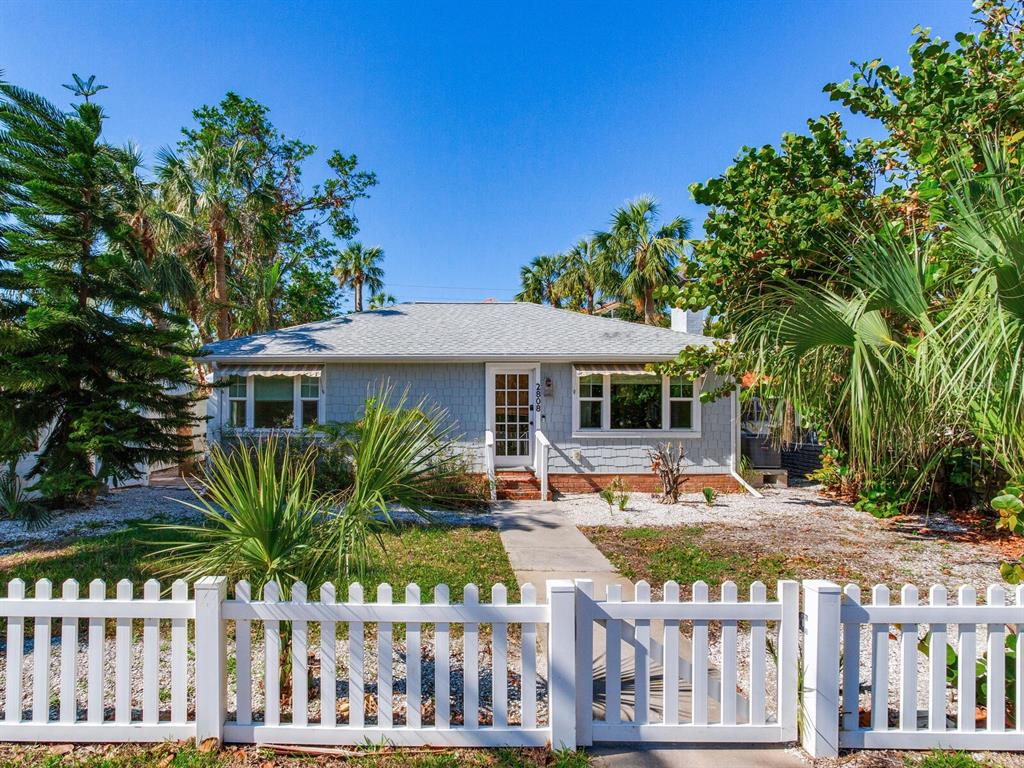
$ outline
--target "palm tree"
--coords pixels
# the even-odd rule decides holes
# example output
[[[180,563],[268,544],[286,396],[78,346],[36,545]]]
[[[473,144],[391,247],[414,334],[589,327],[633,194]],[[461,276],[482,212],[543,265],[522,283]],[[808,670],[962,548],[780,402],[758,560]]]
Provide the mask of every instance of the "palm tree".
[[[607,261],[594,238],[582,238],[564,255],[564,268],[556,283],[556,289],[559,295],[569,297],[575,308],[582,306],[587,314],[594,314],[597,295],[603,291],[617,289],[614,270],[608,268]]]
[[[165,201],[178,216],[205,229],[212,255],[213,273],[210,300],[215,312],[217,337],[222,340],[232,336],[231,304],[228,294],[228,279],[227,246],[239,205],[238,190],[246,186],[252,171],[244,156],[244,144],[240,142],[226,149],[213,140],[203,140],[196,151],[184,157],[180,157],[168,148],[159,151],[156,172]]]
[[[352,286],[354,293],[354,312],[363,312],[363,287],[366,287],[371,295],[379,293],[383,290],[383,280],[384,274],[381,264],[384,255],[382,249],[378,246],[366,248],[360,243],[356,242],[350,245],[341,253],[335,266],[334,273],[340,287]]]
[[[645,196],[629,202],[613,214],[610,230],[595,235],[599,247],[608,254],[609,262],[623,272],[620,290],[623,297],[634,304],[638,313],[642,313],[645,324],[656,324],[659,314],[655,293],[658,288],[673,283],[676,279],[675,273],[690,227],[689,221],[679,216],[655,229],[660,208],[653,198]]]
[[[565,259],[562,255],[541,255],[534,258],[529,264],[522,267],[520,272],[521,290],[513,297],[517,301],[542,304],[546,302],[555,307],[560,307],[563,296],[558,289],[558,281],[564,267]]]

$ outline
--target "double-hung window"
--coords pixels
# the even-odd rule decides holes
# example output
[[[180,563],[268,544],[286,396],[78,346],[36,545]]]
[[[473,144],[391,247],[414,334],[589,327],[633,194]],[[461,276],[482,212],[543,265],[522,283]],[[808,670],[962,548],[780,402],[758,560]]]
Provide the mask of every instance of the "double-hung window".
[[[574,401],[574,431],[580,433],[653,433],[686,432],[692,434],[700,430],[699,400],[694,382],[681,378],[639,372],[617,373],[613,371],[602,373],[583,372],[577,380]]]
[[[307,375],[268,375],[250,374],[245,376],[231,376],[225,388],[226,407],[224,424],[233,429],[265,429],[269,430],[294,429],[315,425],[321,423],[321,394],[319,377]]]
[[[247,425],[247,379],[243,376],[232,376],[229,381],[227,392],[228,404],[227,423],[231,428],[244,429]]]

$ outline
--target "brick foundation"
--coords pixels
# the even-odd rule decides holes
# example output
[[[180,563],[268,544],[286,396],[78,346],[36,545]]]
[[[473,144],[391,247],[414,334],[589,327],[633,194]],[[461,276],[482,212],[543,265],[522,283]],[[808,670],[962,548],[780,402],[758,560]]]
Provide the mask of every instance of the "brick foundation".
[[[558,493],[579,493],[598,492],[619,477],[628,491],[653,493],[661,491],[661,485],[656,475],[647,473],[641,474],[581,473],[551,473],[548,480],[550,489]],[[703,487],[711,487],[721,493],[734,493],[742,490],[735,478],[727,474],[699,474],[687,476],[682,486],[683,492],[700,492]]]

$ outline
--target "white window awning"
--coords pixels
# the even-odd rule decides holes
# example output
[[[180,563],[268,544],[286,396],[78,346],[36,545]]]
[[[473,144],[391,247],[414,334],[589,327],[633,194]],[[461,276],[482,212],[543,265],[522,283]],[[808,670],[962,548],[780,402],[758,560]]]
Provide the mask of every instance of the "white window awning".
[[[647,370],[645,364],[581,364],[575,366],[576,377],[582,377],[594,375],[642,375],[651,376],[655,374]]]
[[[244,377],[249,376],[262,376],[266,377],[279,376],[293,377],[300,376],[319,378],[322,374],[322,365],[298,365],[294,364],[274,365],[263,365],[217,365],[217,372],[219,377],[238,376]]]

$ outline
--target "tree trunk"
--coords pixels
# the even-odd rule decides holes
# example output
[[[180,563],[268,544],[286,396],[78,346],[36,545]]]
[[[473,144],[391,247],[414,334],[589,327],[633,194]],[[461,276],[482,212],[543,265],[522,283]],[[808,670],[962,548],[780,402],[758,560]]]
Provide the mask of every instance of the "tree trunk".
[[[594,315],[595,304],[594,293],[588,291],[586,294],[586,313],[590,315]]]
[[[227,288],[225,242],[226,238],[222,223],[218,221],[219,215],[211,227],[211,237],[213,248],[215,275],[213,290],[213,301],[216,307],[216,318],[218,340],[230,338],[231,334],[231,322],[229,306],[227,300]]]
[[[363,308],[362,295],[362,281],[358,280],[353,282],[354,290],[354,309],[356,313],[362,312]]]

